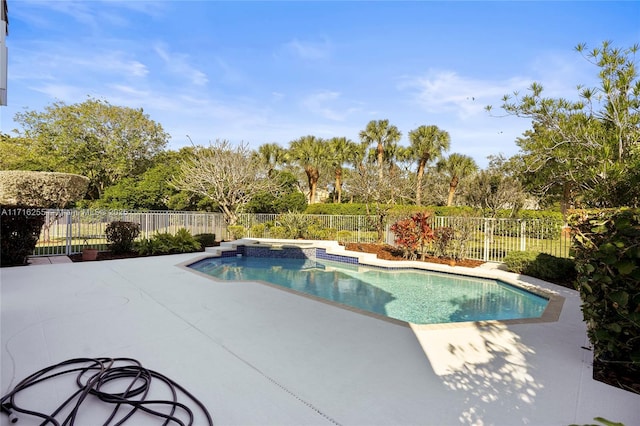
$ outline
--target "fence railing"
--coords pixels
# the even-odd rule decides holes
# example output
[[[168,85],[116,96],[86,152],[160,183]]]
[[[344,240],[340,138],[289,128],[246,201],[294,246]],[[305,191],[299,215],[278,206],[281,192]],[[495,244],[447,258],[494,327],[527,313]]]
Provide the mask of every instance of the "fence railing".
[[[46,213],[45,222],[34,253],[35,256],[70,255],[81,252],[84,247],[108,248],[104,230],[110,222],[118,220],[139,223],[141,228],[140,238],[150,238],[153,234],[164,232],[174,233],[181,228],[185,228],[193,234],[214,233],[218,241],[233,238],[221,213],[161,211],[144,212],[103,210],[51,210]],[[432,229],[447,228],[454,230],[459,250],[466,258],[501,262],[508,252],[529,250],[547,253],[561,257],[569,257],[570,235],[560,221],[548,219],[505,219],[435,216],[430,218]],[[378,241],[374,218],[357,215],[304,215],[306,234],[311,239],[331,239],[346,243],[354,242],[364,243]],[[274,214],[240,214],[238,222],[243,237],[260,238],[283,238],[277,231],[282,230],[281,216]],[[385,231],[385,242],[393,244],[393,235],[388,224]]]

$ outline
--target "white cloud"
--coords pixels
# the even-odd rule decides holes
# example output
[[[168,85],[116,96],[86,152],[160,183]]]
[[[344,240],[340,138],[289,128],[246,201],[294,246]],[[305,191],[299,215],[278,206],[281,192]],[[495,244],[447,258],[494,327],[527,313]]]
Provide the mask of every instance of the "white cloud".
[[[501,81],[496,81],[476,79],[461,76],[454,71],[438,70],[430,70],[424,76],[414,77],[405,77],[397,87],[401,90],[413,90],[413,100],[429,113],[454,113],[460,118],[464,119],[484,113],[484,107],[488,104],[493,104],[497,100],[501,99],[503,95],[528,87],[531,83],[530,79],[516,77]]]
[[[193,66],[189,64],[189,59],[188,55],[169,52],[164,44],[158,44],[153,48],[158,55],[165,63],[170,72],[188,79],[193,84],[199,86],[205,86],[208,82],[207,75]]]
[[[296,38],[284,45],[285,50],[305,60],[319,60],[328,58],[331,53],[331,45],[327,39],[320,42],[301,41]]]
[[[312,94],[306,97],[301,101],[301,105],[313,113],[321,116],[324,118],[335,121],[343,121],[355,112],[359,111],[361,109],[355,107],[343,108],[341,109],[331,105],[341,102],[341,93],[339,92],[324,90]]]

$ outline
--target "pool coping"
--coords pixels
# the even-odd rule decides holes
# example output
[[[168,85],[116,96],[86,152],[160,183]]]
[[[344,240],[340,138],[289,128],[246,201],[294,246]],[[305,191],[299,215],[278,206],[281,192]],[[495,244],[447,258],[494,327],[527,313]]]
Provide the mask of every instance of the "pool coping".
[[[494,324],[512,325],[517,324],[533,324],[555,322],[559,320],[565,300],[563,296],[552,290],[541,286],[545,282],[534,278],[492,268],[472,268],[415,261],[394,261],[379,259],[375,254],[349,251],[336,241],[312,240],[294,240],[250,238],[228,242],[224,242],[219,246],[204,249],[208,254],[180,263],[175,266],[218,283],[228,282],[193,269],[191,265],[210,258],[232,257],[243,254],[238,253],[238,247],[253,247],[283,249],[287,248],[324,249],[328,256],[355,258],[357,262],[342,262],[344,263],[388,269],[412,269],[496,280],[542,297],[549,301],[540,317],[515,319],[472,321],[431,324],[416,324],[350,306],[296,290],[259,280],[238,280],[233,282],[242,283],[258,283],[272,288],[301,296],[342,309],[398,325],[416,330],[426,330],[471,327]]]

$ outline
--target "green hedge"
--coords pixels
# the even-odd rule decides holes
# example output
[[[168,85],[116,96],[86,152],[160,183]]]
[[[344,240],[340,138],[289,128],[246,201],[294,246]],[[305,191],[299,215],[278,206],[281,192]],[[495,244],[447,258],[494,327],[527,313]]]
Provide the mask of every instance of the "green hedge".
[[[12,205],[0,204],[0,267],[9,266],[26,265],[28,261],[28,256],[33,253],[43,225],[45,221],[44,210],[24,205]]]
[[[516,251],[508,253],[505,257],[504,262],[510,272],[527,275],[551,282],[563,285],[572,288],[576,277],[575,262],[571,259],[556,257],[548,254],[531,251]]]
[[[588,335],[594,347],[594,357],[612,368],[621,365],[629,371],[634,371],[640,378],[640,209],[617,209],[580,212],[570,215],[570,222],[574,232],[573,247],[578,273],[577,284],[582,300],[582,313],[588,327]]]
[[[405,205],[396,205],[390,210],[389,215],[396,217],[403,216],[407,217],[413,214],[426,211],[430,212],[435,216],[456,216],[479,217],[483,216],[481,210],[466,206],[427,206]],[[367,215],[366,204],[358,203],[343,203],[339,204],[331,203],[317,203],[306,206],[305,214],[312,214],[341,215]],[[516,218],[527,219],[552,219],[562,223],[563,218],[562,214],[556,211],[538,210],[521,210],[517,213]],[[500,210],[497,216],[499,218],[511,218],[511,210]]]

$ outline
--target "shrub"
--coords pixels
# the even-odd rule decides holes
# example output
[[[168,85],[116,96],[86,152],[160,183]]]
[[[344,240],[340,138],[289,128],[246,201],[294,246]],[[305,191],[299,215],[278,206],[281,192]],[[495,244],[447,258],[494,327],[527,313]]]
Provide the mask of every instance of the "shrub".
[[[193,237],[187,229],[181,228],[173,235],[169,233],[157,233],[148,239],[143,239],[135,244],[135,248],[140,255],[156,255],[193,252],[201,249],[201,245],[194,236]]]
[[[434,230],[434,239],[435,255],[439,257],[445,257],[450,256],[451,250],[451,244],[455,236],[455,230],[451,227],[439,227]]]
[[[178,253],[186,253],[198,251],[201,249],[201,245],[191,234],[186,228],[180,228],[173,237],[173,244],[172,251]]]
[[[353,238],[353,234],[351,231],[345,230],[341,230],[336,233],[336,239],[340,242],[348,242],[352,240]]]
[[[249,229],[249,233],[251,237],[257,238],[261,238],[264,236],[266,229],[266,225],[263,223],[258,223],[260,224],[255,224],[250,227]]]
[[[576,277],[575,262],[570,259],[557,257],[544,253],[540,253],[532,251],[517,251],[508,253],[503,262],[511,272],[532,276],[543,280],[565,285],[572,288],[572,284]]]
[[[45,220],[45,216],[41,214],[26,214],[29,212],[41,212],[41,209],[17,205],[0,205],[0,266],[9,266],[26,265],[28,256],[32,254],[35,247]]]
[[[419,212],[406,219],[398,221],[391,226],[391,230],[395,236],[394,242],[402,248],[404,257],[410,259],[416,259],[419,253],[423,261],[425,257],[427,244],[434,238],[433,230],[429,225],[429,214],[424,212]]]
[[[308,230],[310,223],[309,218],[303,213],[295,212],[291,212],[284,213],[278,216],[276,220],[276,225],[284,228],[284,236],[279,238],[297,239],[298,238],[308,238]]]
[[[236,240],[241,239],[245,236],[246,231],[245,227],[241,225],[231,225],[227,227],[227,229],[228,233],[231,240]]]
[[[109,223],[105,229],[106,240],[109,242],[111,251],[116,254],[131,252],[133,248],[133,242],[140,233],[140,225],[136,223],[123,221],[114,221]]]
[[[608,363],[609,368],[618,365],[634,372],[640,378],[640,210],[622,209],[586,212],[573,215],[569,218],[574,232],[573,247],[578,274],[577,285],[583,303],[581,307],[590,340],[594,347],[594,358]]]
[[[198,234],[194,235],[194,238],[200,243],[201,247],[211,247],[216,245],[216,235],[213,233],[201,233],[203,234]]]

